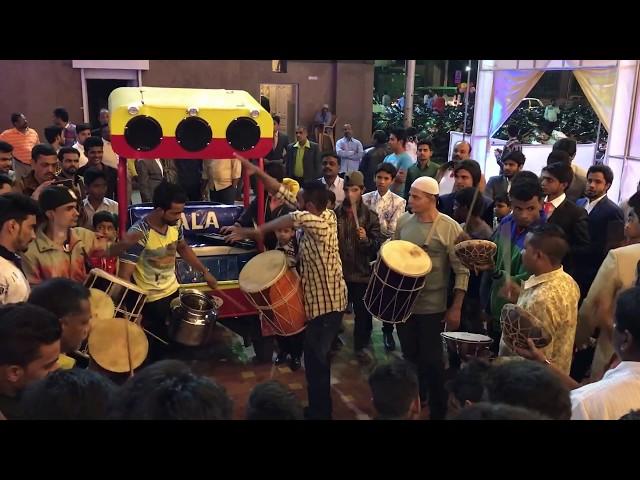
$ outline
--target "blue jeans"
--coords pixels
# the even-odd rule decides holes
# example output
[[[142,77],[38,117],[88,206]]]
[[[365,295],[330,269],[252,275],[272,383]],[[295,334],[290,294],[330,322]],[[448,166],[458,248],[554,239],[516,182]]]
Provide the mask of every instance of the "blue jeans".
[[[307,412],[307,419],[331,419],[332,411],[332,406],[330,386],[330,363],[329,354],[332,343],[338,332],[341,325],[343,312],[331,312],[312,319],[308,324],[305,332],[304,355],[304,362],[307,385],[309,406]]]

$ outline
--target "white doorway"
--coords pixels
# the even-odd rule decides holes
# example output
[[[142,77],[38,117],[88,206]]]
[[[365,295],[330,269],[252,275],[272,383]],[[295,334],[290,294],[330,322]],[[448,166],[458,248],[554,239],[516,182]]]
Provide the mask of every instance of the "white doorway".
[[[107,101],[110,94],[113,90],[119,87],[126,86],[130,87],[141,86],[141,70],[136,70],[114,69],[82,68],[81,73],[84,121],[93,125],[97,128],[99,109],[108,107]]]
[[[295,137],[295,129],[297,122],[297,98],[297,85],[293,84],[260,84],[260,96],[266,97],[269,101],[271,114],[280,116],[280,130],[288,135],[291,142]]]

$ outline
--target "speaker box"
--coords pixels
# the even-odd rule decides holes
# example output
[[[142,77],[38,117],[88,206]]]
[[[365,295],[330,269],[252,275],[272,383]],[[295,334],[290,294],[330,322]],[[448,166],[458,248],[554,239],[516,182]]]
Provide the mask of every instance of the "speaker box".
[[[113,152],[126,158],[151,159],[156,158],[179,159],[218,159],[233,158],[234,152],[250,158],[264,157],[271,151],[273,143],[273,122],[269,113],[247,91],[215,89],[196,89],[141,87],[123,87],[114,90],[109,97],[110,122]]]

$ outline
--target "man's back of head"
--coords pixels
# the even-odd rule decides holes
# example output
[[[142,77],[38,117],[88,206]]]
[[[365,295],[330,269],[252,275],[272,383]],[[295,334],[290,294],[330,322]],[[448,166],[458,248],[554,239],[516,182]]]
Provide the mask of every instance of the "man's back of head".
[[[517,358],[508,360],[502,364],[495,366],[488,375],[487,388],[488,400],[492,403],[503,403],[514,406],[526,408],[557,420],[568,420],[571,416],[571,404],[569,390],[555,374],[547,367],[532,361]]]

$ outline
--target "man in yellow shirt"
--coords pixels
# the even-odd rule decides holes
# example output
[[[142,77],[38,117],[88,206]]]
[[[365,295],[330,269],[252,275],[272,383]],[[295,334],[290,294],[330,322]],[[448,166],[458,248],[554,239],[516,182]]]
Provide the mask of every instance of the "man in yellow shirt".
[[[295,133],[297,142],[290,145],[287,148],[285,160],[286,172],[286,176],[299,182],[300,184],[314,180],[322,175],[321,152],[318,144],[310,141],[308,138],[308,133],[306,128],[302,126],[297,126]]]
[[[163,181],[155,190],[153,196],[154,210],[130,228],[129,235],[138,239],[136,243],[120,256],[119,276],[128,281],[133,277],[136,284],[148,293],[147,300],[142,313],[144,327],[154,335],[166,341],[168,340],[168,323],[170,315],[169,307],[172,300],[178,296],[179,283],[175,273],[176,252],[196,271],[204,275],[204,279],[212,290],[217,288],[217,282],[215,278],[199,260],[184,238],[183,227],[180,221],[187,199],[186,193],[177,185]],[[164,345],[151,336],[149,355],[153,362],[162,356],[165,350]]]

